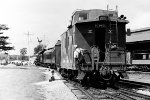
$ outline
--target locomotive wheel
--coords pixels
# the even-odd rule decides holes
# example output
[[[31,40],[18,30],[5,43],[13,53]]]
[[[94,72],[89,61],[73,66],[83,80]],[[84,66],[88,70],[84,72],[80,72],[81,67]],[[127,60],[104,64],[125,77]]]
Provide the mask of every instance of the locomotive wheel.
[[[91,82],[91,86],[95,88],[104,89],[106,89],[106,87],[105,83],[101,80],[99,71],[96,70],[92,72],[92,75],[90,79],[92,80],[90,80]]]
[[[91,72],[86,72],[86,74],[81,82],[82,86],[87,88],[92,87],[102,89],[106,89],[106,82],[102,81],[100,75],[99,71],[93,71]]]
[[[85,76],[84,77],[81,81],[82,86],[88,88],[92,85],[90,84],[91,82],[90,83],[91,76],[91,72],[86,72]]]
[[[112,72],[111,74],[111,70],[110,72],[101,72],[100,75],[101,82],[102,82],[107,86],[115,85],[114,84],[114,76]]]
[[[120,76],[118,76],[113,72],[115,71],[110,71],[112,72],[104,76],[101,74],[100,73],[100,78],[101,76],[102,80],[106,86],[108,86],[115,89],[118,89],[115,85],[116,82],[119,81]]]
[[[75,75],[73,70],[68,70],[68,79],[70,80],[74,80]]]

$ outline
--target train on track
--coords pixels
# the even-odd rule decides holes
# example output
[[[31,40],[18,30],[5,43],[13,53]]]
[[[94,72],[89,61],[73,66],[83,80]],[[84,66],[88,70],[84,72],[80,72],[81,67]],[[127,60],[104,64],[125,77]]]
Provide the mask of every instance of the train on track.
[[[120,77],[123,78],[127,77],[127,76],[125,72],[127,63],[126,56],[126,35],[128,34],[128,30],[126,30],[126,24],[129,23],[129,22],[124,15],[118,16],[118,13],[115,9],[114,11],[97,9],[92,9],[90,10],[79,10],[74,12],[72,16],[71,24],[68,26],[68,30],[64,32],[61,36],[61,40],[58,41],[55,46],[46,50],[44,50],[39,53],[35,62],[36,65],[44,66],[46,67],[50,66],[55,69],[59,70],[59,71],[63,76],[68,78],[72,80],[79,80],[82,84],[84,86],[100,86],[113,85]]]

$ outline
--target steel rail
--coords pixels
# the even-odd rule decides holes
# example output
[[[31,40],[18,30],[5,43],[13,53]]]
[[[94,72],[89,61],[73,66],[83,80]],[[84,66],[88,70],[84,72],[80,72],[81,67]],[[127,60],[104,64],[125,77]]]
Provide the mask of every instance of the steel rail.
[[[118,87],[119,85],[119,90],[118,90],[121,94],[125,94],[130,96],[133,97],[131,96],[136,97],[142,99],[150,100],[150,96],[145,94],[139,93],[137,93],[137,92],[133,90],[135,88],[136,89],[137,88],[138,89],[143,88],[148,89],[146,88],[150,88],[150,84],[149,83],[145,83],[133,81],[127,80],[121,80],[117,83],[119,83]],[[129,86],[130,84],[130,88],[125,87],[128,86]],[[132,85],[132,88],[131,87]]]
[[[138,93],[134,91],[128,89],[120,88],[119,91],[120,93],[125,94],[131,96],[133,96],[137,98],[143,99],[146,100],[144,99],[149,100],[150,100],[150,96],[144,94]]]
[[[106,90],[102,92],[102,91],[97,89],[93,89],[94,92],[98,95],[98,94],[102,94],[109,98],[111,98],[113,100],[136,100],[136,99],[130,96],[120,92],[118,90],[114,90],[114,89],[109,88],[107,89]]]
[[[87,100],[137,100],[136,99],[132,97],[132,96],[125,93],[121,93],[121,91],[117,92],[119,91],[112,89],[108,89],[104,90],[92,88],[86,89],[85,88],[81,86],[82,85],[76,82],[70,81],[63,82],[66,84],[71,84],[74,86],[70,88],[73,93],[74,89],[76,91],[78,90],[82,92],[84,94],[81,94],[87,96],[87,99],[85,97],[84,100],[86,99]],[[78,99],[82,100],[79,95],[74,94]]]
[[[146,87],[150,87],[150,83],[146,83],[134,81],[126,80],[121,80],[117,83],[129,84],[139,86]]]
[[[129,88],[124,88],[120,86],[127,85],[129,84],[130,85],[141,86],[139,87],[144,86],[144,87],[148,86],[148,84],[137,82],[133,82],[124,80],[119,81],[120,83],[118,84],[122,84],[124,85],[120,85],[118,90],[113,89],[111,88],[112,89],[107,88],[106,90],[97,89],[90,87],[89,89],[85,89],[84,86],[83,88],[79,82],[69,81],[71,80],[68,80],[64,81],[64,82],[68,88],[67,84],[71,84],[72,85],[70,89],[76,97],[80,100],[108,100],[106,99],[113,100],[138,100],[136,99],[141,100],[141,99],[144,100],[150,100],[150,96],[138,93]],[[79,91],[83,93],[81,94],[77,95],[73,92],[76,91],[76,92]]]
[[[83,98],[85,100],[85,99],[90,100],[98,100],[94,97],[95,96],[90,93],[78,83],[77,82],[69,81],[65,81],[67,82],[63,82],[65,83],[67,87],[69,87],[76,97],[79,99],[83,99],[82,98],[80,98],[82,95]],[[78,95],[75,94],[74,91],[78,91],[78,89],[81,93],[82,91],[82,94]],[[71,87],[67,86],[67,84],[71,84],[74,86],[70,88]],[[88,98],[86,98],[86,97],[87,97]]]

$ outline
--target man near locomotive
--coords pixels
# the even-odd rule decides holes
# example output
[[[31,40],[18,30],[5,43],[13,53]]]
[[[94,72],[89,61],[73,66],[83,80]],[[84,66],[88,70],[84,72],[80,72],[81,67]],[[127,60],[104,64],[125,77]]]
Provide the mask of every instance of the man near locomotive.
[[[79,49],[77,45],[74,45],[74,55],[75,61],[75,65],[77,65],[78,69],[80,69],[79,66],[84,62],[84,58],[83,53],[84,49],[80,48]]]

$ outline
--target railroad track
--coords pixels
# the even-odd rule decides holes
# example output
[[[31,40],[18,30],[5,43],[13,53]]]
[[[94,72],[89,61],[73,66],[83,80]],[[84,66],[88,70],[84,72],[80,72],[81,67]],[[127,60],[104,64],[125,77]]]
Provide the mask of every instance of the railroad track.
[[[67,82],[64,82],[69,89],[70,87],[71,92],[79,99],[77,100],[125,100],[125,99],[118,97],[120,96],[116,97],[117,93],[116,95],[117,92],[113,90],[107,89],[108,90],[104,90],[92,88],[87,89],[81,86],[79,83],[70,81],[65,81]],[[127,100],[129,100],[128,98]]]
[[[149,88],[150,90],[150,84],[146,83],[137,82],[125,80],[121,80],[117,83],[117,87],[120,88],[116,90],[112,88],[108,88],[105,90],[100,89],[96,89],[91,87],[88,89],[85,88],[81,86],[82,85],[78,82],[71,81],[64,78],[63,79],[67,81],[64,81],[64,82],[66,85],[76,97],[80,100],[150,100],[150,96],[139,93],[138,93],[132,89],[135,88],[143,88],[141,87]],[[119,84],[121,85],[118,85]],[[129,85],[131,86],[128,86]]]
[[[136,92],[132,90],[121,88],[120,87],[119,91],[121,94],[125,94],[136,100],[150,100],[150,96],[139,93]]]
[[[107,97],[111,98],[113,100],[150,100],[150,96],[138,93],[134,91],[128,89],[120,88],[117,90],[111,89],[113,88],[108,88],[107,90],[103,92],[104,95]],[[102,90],[96,89],[92,89],[92,91],[94,91],[97,95],[102,93],[102,92],[100,91]]]
[[[95,100],[95,98],[89,93],[81,86],[79,86],[81,85],[75,82],[70,81],[66,81],[64,82],[65,84],[71,91],[79,100]]]
[[[108,88],[105,90],[92,88],[92,87],[88,89],[86,89],[83,87],[82,87],[80,83],[72,81],[66,81],[63,83],[67,84],[65,85],[69,87],[67,88],[70,88],[71,92],[74,93],[75,96],[80,100],[150,100],[150,96],[138,93],[130,89],[122,88],[120,86],[118,90],[117,90],[110,88]]]
[[[133,81],[125,80],[120,80],[117,84],[117,85],[119,88],[118,92],[119,91],[121,93],[131,96],[131,97],[136,99],[137,100],[138,99],[139,100],[143,99],[141,100],[150,100],[150,96],[148,95],[143,94],[139,93],[138,94],[136,90],[143,89],[144,90],[145,89],[149,89],[150,91],[150,84],[148,83],[137,82]]]
[[[125,80],[121,80],[117,83],[122,84],[124,84],[125,86],[125,84],[139,87],[143,87],[150,88],[150,83],[146,83],[133,81]]]

